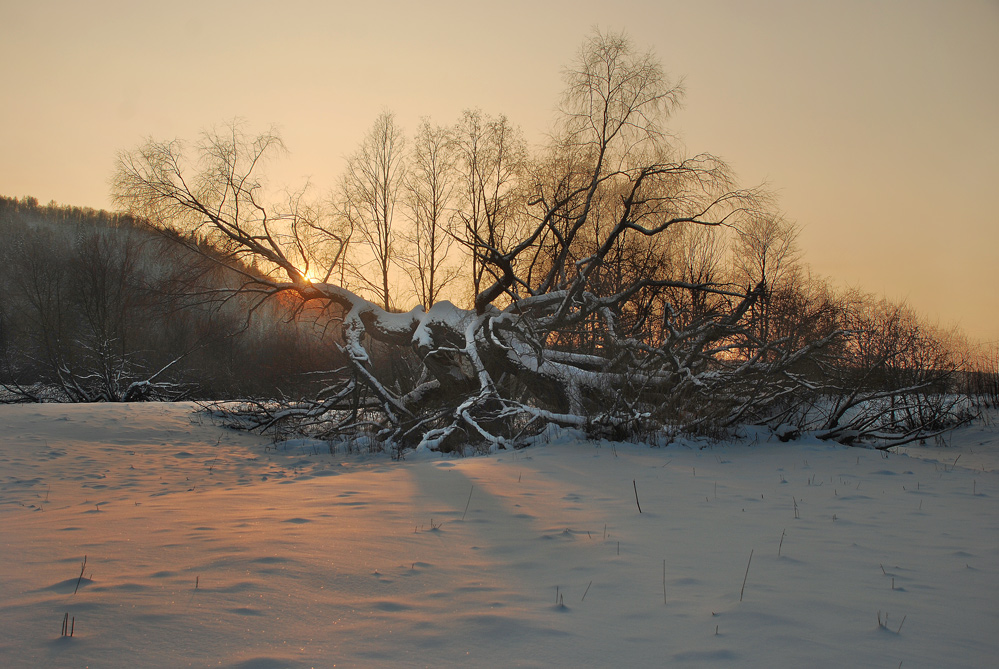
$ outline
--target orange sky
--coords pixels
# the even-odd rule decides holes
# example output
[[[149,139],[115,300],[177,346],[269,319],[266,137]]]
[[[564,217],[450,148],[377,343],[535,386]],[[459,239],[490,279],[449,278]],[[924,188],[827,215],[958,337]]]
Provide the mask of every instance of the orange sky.
[[[686,107],[674,117],[673,129],[693,152],[709,151],[729,160],[747,186],[768,180],[788,218],[801,224],[805,259],[819,275],[907,302],[941,325],[959,324],[973,338],[999,342],[999,214],[992,204],[999,185],[999,4],[995,0],[801,1],[584,0],[479,2],[280,2],[173,2],[0,0],[0,194],[85,206],[109,207],[108,184],[116,150],[132,148],[148,136],[193,138],[205,126],[241,116],[257,130],[276,125],[291,152],[271,173],[292,187],[309,177],[321,193],[332,186],[343,162],[380,111],[391,108],[410,130],[422,115],[447,124],[471,106],[506,115],[540,143],[561,89],[560,73],[592,26],[627,31],[637,46],[653,48],[670,74],[686,77]]]

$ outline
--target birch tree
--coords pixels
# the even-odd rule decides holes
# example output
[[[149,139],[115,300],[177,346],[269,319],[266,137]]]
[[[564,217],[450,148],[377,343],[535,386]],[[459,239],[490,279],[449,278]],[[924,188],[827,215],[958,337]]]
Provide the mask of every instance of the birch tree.
[[[521,132],[503,115],[494,118],[477,110],[466,110],[453,132],[456,151],[459,182],[457,188],[460,204],[453,219],[453,235],[463,245],[470,260],[471,295],[478,296],[490,267],[489,257],[493,250],[504,248],[508,238],[513,231],[519,204],[517,188],[526,162],[526,146]]]
[[[385,309],[389,309],[392,301],[391,274],[396,262],[396,209],[403,191],[405,176],[405,138],[392,112],[384,112],[379,116],[355,153],[348,159],[346,172],[341,185],[341,209],[351,229],[355,231],[371,257],[360,261],[360,271],[356,274],[361,283],[370,289]]]
[[[409,249],[398,260],[405,268],[421,304],[428,310],[439,299],[441,292],[459,275],[449,256],[454,239],[448,232],[457,179],[456,170],[456,149],[452,134],[444,127],[433,125],[428,119],[424,119],[414,140],[410,160],[410,167],[405,185],[407,206],[411,219],[411,225],[403,235]]]

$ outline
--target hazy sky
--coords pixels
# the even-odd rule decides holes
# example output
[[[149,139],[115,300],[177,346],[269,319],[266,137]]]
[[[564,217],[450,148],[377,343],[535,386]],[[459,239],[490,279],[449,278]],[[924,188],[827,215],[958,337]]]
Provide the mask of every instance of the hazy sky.
[[[145,138],[193,138],[206,126],[241,116],[254,130],[277,126],[291,152],[271,173],[292,186],[310,177],[320,193],[331,188],[343,162],[382,109],[393,110],[408,130],[424,115],[449,124],[467,107],[507,116],[540,143],[561,90],[561,72],[591,28],[627,31],[636,45],[653,49],[671,75],[685,78],[687,97],[671,126],[691,152],[710,152],[729,160],[745,186],[768,181],[787,217],[801,224],[805,259],[818,274],[908,303],[943,325],[959,324],[973,338],[999,342],[999,34],[999,4],[996,0],[804,1],[583,0],[290,2],[186,2],[0,0],[0,194],[99,208],[109,208],[108,185],[116,151],[135,147]]]

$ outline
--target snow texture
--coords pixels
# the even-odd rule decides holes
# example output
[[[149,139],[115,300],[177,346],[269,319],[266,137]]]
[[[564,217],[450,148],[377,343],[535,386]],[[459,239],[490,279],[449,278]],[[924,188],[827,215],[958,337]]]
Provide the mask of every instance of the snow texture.
[[[995,427],[966,426],[941,446],[923,445],[888,454],[802,439],[786,444],[763,433],[726,445],[675,443],[664,448],[583,441],[569,432],[551,429],[531,449],[463,459],[419,452],[398,463],[383,455],[330,453],[326,443],[303,440],[276,445],[261,437],[220,429],[187,404],[49,405],[0,406],[0,667],[224,666],[229,667],[440,666],[927,667],[992,667],[999,650],[999,441]],[[67,613],[74,636],[60,635]]]

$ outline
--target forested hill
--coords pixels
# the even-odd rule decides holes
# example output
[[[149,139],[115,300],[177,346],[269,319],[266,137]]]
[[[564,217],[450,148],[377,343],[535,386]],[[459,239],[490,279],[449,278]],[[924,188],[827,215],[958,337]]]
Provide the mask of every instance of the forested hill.
[[[110,212],[87,207],[63,206],[53,201],[46,205],[40,205],[37,199],[33,197],[14,198],[0,195],[0,222],[3,226],[30,223],[63,223],[73,225],[86,225],[119,228],[117,227],[139,228],[142,224],[130,215]]]
[[[0,196],[0,280],[5,289],[0,293],[0,400],[112,401],[188,397],[240,397],[296,390],[304,383],[305,373],[329,364],[328,351],[320,357],[319,342],[308,323],[288,318],[290,305],[274,301],[247,318],[247,307],[238,300],[222,301],[232,282],[217,264],[191,252],[129,215],[52,203],[41,206],[34,197],[16,198]]]

